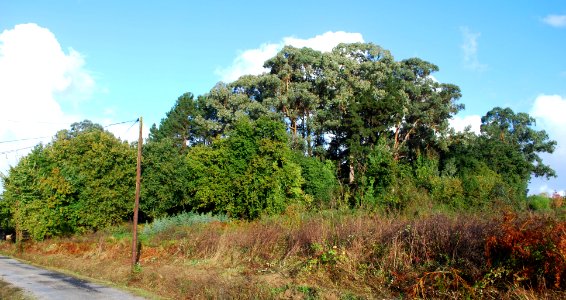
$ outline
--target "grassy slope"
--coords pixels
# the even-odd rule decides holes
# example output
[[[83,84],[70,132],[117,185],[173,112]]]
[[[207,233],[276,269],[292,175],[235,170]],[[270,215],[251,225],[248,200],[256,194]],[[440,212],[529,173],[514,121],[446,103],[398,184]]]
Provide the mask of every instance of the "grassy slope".
[[[220,298],[336,299],[414,297],[455,298],[565,298],[566,278],[566,223],[555,215],[537,216],[451,214],[432,214],[418,217],[386,216],[359,211],[330,211],[308,214],[290,209],[286,215],[249,222],[238,221],[193,223],[189,226],[163,226],[158,230],[147,230],[142,239],[140,266],[132,274],[130,266],[131,241],[124,227],[106,232],[64,239],[54,239],[26,244],[23,253],[17,254],[12,244],[0,244],[1,251],[47,266],[70,270],[89,277],[144,289],[167,298],[184,299]]]

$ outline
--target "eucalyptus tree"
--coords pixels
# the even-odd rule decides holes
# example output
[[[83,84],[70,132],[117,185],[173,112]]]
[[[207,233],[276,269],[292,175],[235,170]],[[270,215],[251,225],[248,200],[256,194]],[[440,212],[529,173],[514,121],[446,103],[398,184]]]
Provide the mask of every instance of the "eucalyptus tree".
[[[309,155],[312,154],[314,127],[314,120],[320,107],[320,84],[324,79],[323,53],[309,48],[303,48],[299,49],[291,46],[285,46],[276,56],[265,62],[264,67],[269,68],[271,75],[274,75],[278,79],[274,98],[272,98],[272,103],[276,110],[281,112],[284,116],[285,120],[288,125],[288,129],[292,136],[292,140],[297,149],[298,139],[299,134],[306,142],[307,150]]]
[[[526,193],[526,187],[532,175],[536,177],[555,177],[556,173],[551,167],[543,163],[540,153],[553,153],[556,145],[556,141],[550,140],[548,134],[543,130],[538,131],[532,128],[535,124],[535,119],[525,113],[516,113],[509,108],[496,107],[491,110],[482,118],[481,132],[479,143],[478,152],[491,169],[504,176],[506,180],[515,185]]]
[[[449,128],[448,120],[465,107],[455,102],[462,96],[459,87],[453,84],[439,83],[432,77],[432,73],[438,71],[438,66],[417,58],[411,58],[400,62],[395,75],[396,79],[400,81],[402,91],[399,103],[403,103],[401,108],[395,116],[394,129],[394,138],[393,151],[397,160],[401,157],[415,158],[421,152],[438,150],[439,145],[438,138],[447,133]]]

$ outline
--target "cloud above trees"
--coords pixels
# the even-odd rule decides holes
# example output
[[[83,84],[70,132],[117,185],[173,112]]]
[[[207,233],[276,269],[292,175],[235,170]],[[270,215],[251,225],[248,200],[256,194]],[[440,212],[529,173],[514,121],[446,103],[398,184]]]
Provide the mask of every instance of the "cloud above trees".
[[[530,191],[534,193],[545,192],[550,193],[557,191],[563,194],[566,188],[564,184],[564,178],[566,175],[566,162],[563,157],[566,157],[566,131],[563,130],[566,128],[566,119],[563,112],[566,112],[566,97],[558,95],[551,95],[541,94],[535,100],[529,114],[537,120],[537,128],[545,130],[551,139],[557,141],[557,145],[554,153],[541,155],[545,162],[557,171],[558,178],[547,180],[537,179],[533,180],[533,186],[536,190]]]
[[[279,43],[265,43],[254,49],[243,50],[233,61],[231,65],[225,68],[216,69],[216,73],[223,82],[231,82],[246,74],[257,75],[267,71],[263,66],[265,61],[273,57],[286,45],[293,46],[299,48],[308,47],[318,51],[327,52],[332,50],[332,48],[341,43],[346,43],[365,42],[361,33],[352,33],[341,31],[334,32],[330,31],[311,38],[304,39],[293,37],[284,37]]]
[[[475,71],[483,71],[487,69],[487,65],[480,62],[478,56],[478,40],[482,34],[478,32],[473,32],[467,27],[461,27],[460,30],[462,35],[463,41],[460,47],[462,51],[463,63],[465,68]]]
[[[0,148],[2,159],[0,159],[0,171],[5,172],[10,164],[14,164],[18,158],[29,152],[29,148],[40,142],[48,142],[57,130],[68,127],[70,123],[76,121],[78,117],[64,112],[61,107],[61,101],[76,101],[90,97],[95,86],[95,81],[85,67],[85,61],[83,55],[71,48],[64,51],[55,36],[51,31],[36,24],[31,23],[16,25],[13,29],[5,30],[0,34],[0,107],[0,141],[6,141],[42,137],[48,138],[17,142],[1,143]]]

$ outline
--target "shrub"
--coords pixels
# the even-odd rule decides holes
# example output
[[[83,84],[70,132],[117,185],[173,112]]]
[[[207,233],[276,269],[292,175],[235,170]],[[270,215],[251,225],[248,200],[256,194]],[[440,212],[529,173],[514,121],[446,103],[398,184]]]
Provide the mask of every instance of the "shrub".
[[[443,176],[441,177],[433,177],[431,180],[431,187],[432,185],[431,195],[434,201],[454,207],[460,207],[464,205],[464,190],[462,185],[462,181],[458,178],[448,177]]]
[[[533,215],[522,218],[512,214],[507,214],[503,222],[499,225],[497,234],[490,236],[486,241],[485,251],[488,265],[493,270],[499,270],[497,283],[506,285],[510,283],[526,287],[532,287],[540,289],[549,288],[562,289],[566,288],[566,242],[566,222],[561,222],[554,218],[538,215]]]
[[[545,211],[550,210],[551,206],[552,199],[544,195],[532,195],[527,198],[528,208],[535,211]]]
[[[209,223],[214,221],[225,222],[229,220],[227,216],[223,215],[217,215],[213,216],[211,213],[205,214],[201,214],[190,212],[185,212],[178,215],[155,219],[152,223],[145,226],[142,231],[143,235],[149,236],[158,234],[172,228],[190,226],[194,224],[201,223]]]
[[[226,138],[215,140],[211,146],[194,146],[187,155],[189,203],[198,212],[226,213],[232,217],[251,219],[256,218],[263,214],[273,214],[282,212],[288,204],[305,200],[301,187],[304,182],[300,166],[293,161],[292,153],[288,145],[288,137],[283,123],[261,118],[255,121],[243,119],[235,124],[233,130],[229,131]]]
[[[312,197],[312,204],[320,208],[329,207],[335,198],[338,190],[339,184],[335,174],[335,168],[330,160],[322,161],[315,157],[306,157],[301,153],[295,153],[295,157],[294,159],[301,168],[301,172],[302,176],[305,180],[302,186],[302,188],[306,195]]]

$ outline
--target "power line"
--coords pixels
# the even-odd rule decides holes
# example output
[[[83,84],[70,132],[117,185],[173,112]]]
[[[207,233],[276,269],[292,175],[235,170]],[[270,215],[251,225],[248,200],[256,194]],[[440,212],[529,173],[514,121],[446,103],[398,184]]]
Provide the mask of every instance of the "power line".
[[[0,144],[6,143],[17,142],[23,141],[34,140],[46,138],[49,138],[49,136],[45,136],[41,137],[29,138],[19,139],[3,141],[0,141]]]
[[[28,147],[27,147],[16,149],[6,151],[2,152],[0,152],[0,155],[6,154],[19,151],[22,150],[33,148],[36,146],[30,146]]]
[[[0,141],[0,144],[16,142],[32,140],[36,140],[46,138],[50,138],[50,136],[43,136],[41,137],[26,138],[20,139],[8,140],[4,141]],[[129,123],[134,122],[128,129],[126,132],[130,130],[139,120],[140,119],[135,119],[137,120],[132,120],[114,123],[107,125],[103,126],[103,128],[111,127],[111,126]],[[8,121],[22,123],[33,123],[31,122],[21,121],[7,120]],[[34,123],[51,124],[57,124],[57,123],[37,122]],[[64,123],[60,123],[58,124],[62,124]]]
[[[27,120],[23,121],[19,120],[13,120],[7,119],[3,121],[5,121],[15,123],[22,123],[41,124],[61,125],[70,125],[74,123],[78,123],[81,121],[77,122],[51,122],[37,121]],[[140,119],[135,119],[137,120],[132,120],[115,123],[103,126],[103,128],[104,128],[116,125],[128,123],[132,122],[136,122]]]
[[[124,133],[124,134],[128,132],[135,124],[139,122],[139,119],[138,119],[136,120],[135,120],[132,124]]]
[[[46,138],[49,138],[49,136],[44,136],[40,137],[28,138],[9,140],[3,141],[0,141],[0,144],[18,142],[24,141],[35,140]],[[139,117],[138,119],[114,123],[103,126],[103,128],[105,128],[117,125],[129,123],[133,122],[132,125],[125,131],[128,132],[138,121],[139,123]],[[0,155],[2,155],[28,149],[35,147],[35,146],[36,145],[32,146],[21,148],[4,151],[0,152]],[[12,120],[8,120],[6,121],[25,123],[34,123],[32,122],[16,121]],[[56,123],[39,122],[35,122],[35,123],[56,124]]]
[[[116,125],[124,124],[132,122],[134,122],[135,125],[139,120],[140,119],[135,119],[137,120],[122,121],[124,122],[113,123],[102,127],[105,128]],[[133,125],[132,126],[133,128]]]

